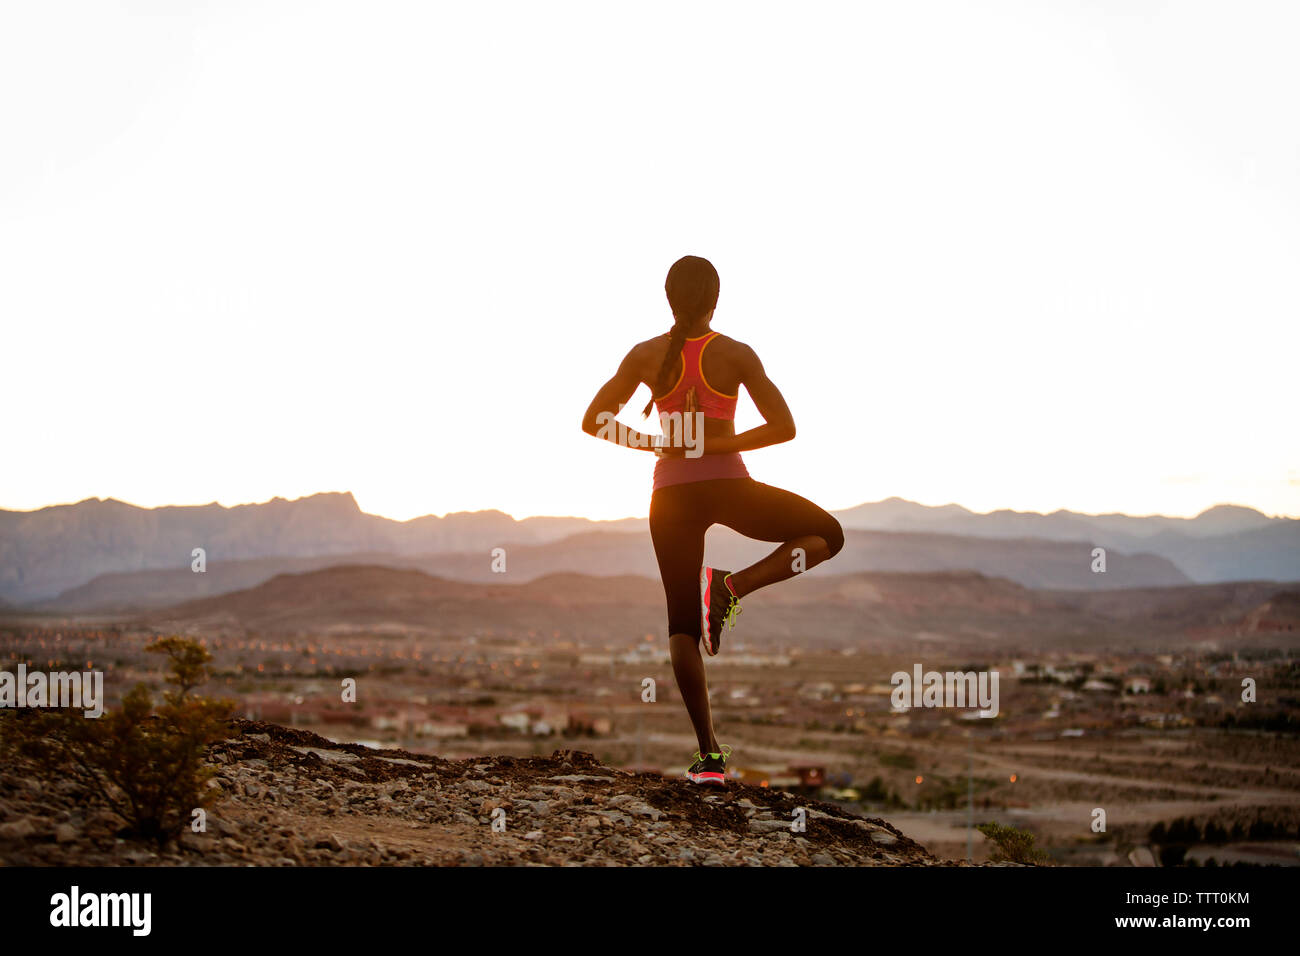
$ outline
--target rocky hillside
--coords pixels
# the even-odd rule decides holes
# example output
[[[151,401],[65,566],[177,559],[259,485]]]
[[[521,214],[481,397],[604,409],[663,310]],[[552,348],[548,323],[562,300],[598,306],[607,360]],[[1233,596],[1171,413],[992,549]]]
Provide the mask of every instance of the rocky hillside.
[[[234,735],[210,751],[223,797],[208,810],[205,833],[186,833],[179,847],[159,855],[149,846],[120,838],[112,815],[79,798],[67,781],[42,780],[30,766],[11,764],[0,770],[0,864],[9,865],[726,865],[776,866],[941,865],[930,853],[881,820],[855,817],[836,807],[777,791],[733,784],[723,788],[701,788],[684,781],[608,768],[584,752],[559,751],[546,758],[483,757],[462,761],[334,743],[314,734],[266,723],[235,720]],[[794,808],[805,808],[806,832],[791,833]],[[493,832],[493,813],[504,810],[505,832]]]

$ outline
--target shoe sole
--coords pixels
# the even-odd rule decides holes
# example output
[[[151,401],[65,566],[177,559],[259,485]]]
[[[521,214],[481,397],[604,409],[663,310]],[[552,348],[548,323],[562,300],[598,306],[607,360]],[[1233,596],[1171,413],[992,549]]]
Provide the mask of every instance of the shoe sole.
[[[690,781],[697,784],[720,785],[725,785],[725,775],[721,773],[711,772],[707,773],[693,774],[688,773],[687,776]]]
[[[700,587],[701,592],[702,630],[702,643],[707,653],[711,656],[717,656],[718,650],[712,639],[710,613],[712,590],[712,569],[702,567]]]

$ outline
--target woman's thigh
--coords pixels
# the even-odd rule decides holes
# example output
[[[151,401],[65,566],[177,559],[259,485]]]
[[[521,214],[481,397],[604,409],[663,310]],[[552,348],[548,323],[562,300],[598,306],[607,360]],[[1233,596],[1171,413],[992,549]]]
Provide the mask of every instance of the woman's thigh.
[[[843,546],[843,531],[837,519],[812,501],[792,492],[750,479],[737,481],[737,486],[717,501],[713,520],[755,540],[782,542],[808,535],[821,536],[827,543],[833,555]]]

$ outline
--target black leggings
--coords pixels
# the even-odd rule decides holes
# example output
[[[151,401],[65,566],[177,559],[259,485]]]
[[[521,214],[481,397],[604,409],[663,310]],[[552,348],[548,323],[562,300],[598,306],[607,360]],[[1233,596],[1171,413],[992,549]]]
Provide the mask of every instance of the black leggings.
[[[666,596],[670,633],[700,637],[702,623],[699,580],[704,554],[706,531],[715,523],[726,526],[749,538],[779,543],[814,534],[824,539],[833,557],[844,545],[844,535],[840,523],[828,512],[797,494],[747,478],[728,478],[682,483],[659,488],[653,492],[650,505],[649,526]]]

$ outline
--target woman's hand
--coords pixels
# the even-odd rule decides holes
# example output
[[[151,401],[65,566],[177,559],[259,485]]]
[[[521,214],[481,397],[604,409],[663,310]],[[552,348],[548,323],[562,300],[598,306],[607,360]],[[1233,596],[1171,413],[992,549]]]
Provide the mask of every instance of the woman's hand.
[[[688,389],[685,396],[684,405],[684,417],[688,415],[692,416],[699,411],[698,401],[695,386],[691,385]]]
[[[680,459],[685,457],[685,448],[662,444],[656,444],[653,449],[657,459]],[[656,436],[656,442],[662,441],[662,436]]]
[[[673,435],[670,427],[667,433],[657,437],[654,451],[658,459],[678,459],[686,457],[687,448],[684,434]],[[702,427],[695,431],[696,421],[695,416],[699,409],[695,388],[691,386],[686,393],[682,416],[683,430],[688,427],[692,429],[692,444],[702,452],[704,439]],[[690,425],[685,424],[689,419]]]

